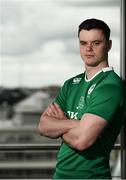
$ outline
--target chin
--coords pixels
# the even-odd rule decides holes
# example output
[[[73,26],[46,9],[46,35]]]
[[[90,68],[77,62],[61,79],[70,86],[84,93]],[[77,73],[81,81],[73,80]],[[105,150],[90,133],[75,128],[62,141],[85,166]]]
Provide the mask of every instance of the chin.
[[[86,63],[85,64],[85,65],[91,67],[95,67],[99,65],[99,63],[98,62],[88,63],[90,62]]]

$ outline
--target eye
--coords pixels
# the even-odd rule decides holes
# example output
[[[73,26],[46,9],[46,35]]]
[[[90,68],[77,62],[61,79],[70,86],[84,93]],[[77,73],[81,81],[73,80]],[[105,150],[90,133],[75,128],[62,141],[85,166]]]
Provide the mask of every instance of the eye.
[[[80,41],[80,44],[84,46],[88,45],[86,44],[88,43],[84,41]]]
[[[97,46],[101,44],[102,41],[94,41],[93,44],[93,46]]]

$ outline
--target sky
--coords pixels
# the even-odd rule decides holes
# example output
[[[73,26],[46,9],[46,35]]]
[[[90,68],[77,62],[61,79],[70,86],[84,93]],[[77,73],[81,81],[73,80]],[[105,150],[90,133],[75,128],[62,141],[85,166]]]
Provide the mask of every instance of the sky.
[[[0,86],[9,87],[41,87],[51,85],[63,85],[64,81],[84,71],[84,65],[80,57],[79,50],[79,46],[77,34],[79,24],[84,20],[88,18],[98,18],[106,22],[111,27],[111,38],[113,42],[112,50],[109,53],[109,58],[110,66],[114,67],[115,70],[119,75],[120,71],[119,67],[120,65],[120,0],[50,0],[0,0]]]

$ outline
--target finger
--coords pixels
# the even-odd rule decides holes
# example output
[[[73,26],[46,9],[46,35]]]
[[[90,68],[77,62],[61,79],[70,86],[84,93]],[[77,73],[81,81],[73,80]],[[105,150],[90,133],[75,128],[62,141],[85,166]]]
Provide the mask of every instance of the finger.
[[[54,103],[54,105],[57,111],[61,118],[62,118],[66,115],[64,113],[58,104]]]
[[[57,110],[57,111],[61,113],[62,112],[63,114],[63,112],[59,105],[55,103],[54,104],[54,105]]]
[[[50,116],[53,115],[53,112],[51,108],[51,104],[48,104],[50,105],[46,108],[45,113]]]
[[[52,112],[57,116],[58,116],[58,112],[57,109],[54,104],[51,104],[50,109],[51,107]]]
[[[44,112],[44,114],[48,115],[49,116],[50,116],[50,112],[48,107]]]
[[[61,109],[59,105],[56,103],[54,103],[55,108],[57,109]]]

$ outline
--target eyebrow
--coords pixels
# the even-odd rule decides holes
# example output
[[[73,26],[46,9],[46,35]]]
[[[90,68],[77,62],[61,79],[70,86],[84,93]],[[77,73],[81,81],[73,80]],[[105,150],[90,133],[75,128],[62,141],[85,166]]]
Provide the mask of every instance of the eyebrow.
[[[80,40],[80,42],[84,43],[91,42],[91,43],[96,42],[103,42],[103,40],[99,40],[89,41]]]

